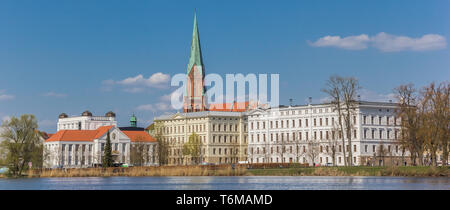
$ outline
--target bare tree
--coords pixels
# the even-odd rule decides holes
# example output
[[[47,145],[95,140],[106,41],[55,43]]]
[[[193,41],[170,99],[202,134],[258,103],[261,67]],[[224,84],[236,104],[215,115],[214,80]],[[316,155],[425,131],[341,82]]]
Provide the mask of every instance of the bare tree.
[[[270,145],[268,137],[267,139],[264,139],[264,146],[265,150],[264,148],[265,152],[264,150],[265,163],[269,163],[270,161],[269,162],[270,158]]]
[[[144,142],[138,141],[131,144],[130,153],[130,163],[136,166],[141,166],[145,165],[146,161],[146,155],[147,157],[146,148],[147,144]]]
[[[347,136],[348,142],[348,144],[350,148],[348,152],[349,152],[350,167],[351,166],[353,166],[353,161],[352,148],[351,150],[352,144],[352,132],[354,129],[354,123],[357,123],[352,120],[352,119],[356,114],[357,100],[356,102],[357,92],[360,88],[357,78],[350,77],[348,78],[344,78],[341,82],[341,90],[343,94],[344,114],[344,124],[346,129],[345,132]]]
[[[347,137],[348,145],[352,146],[351,142],[352,138],[351,135],[353,127],[352,118],[355,114],[355,110],[358,102],[356,100],[357,95],[357,91],[361,88],[357,79],[353,77],[349,77],[331,76],[326,83],[326,87],[322,91],[328,94],[331,99],[331,103],[334,107],[334,111],[336,111],[338,115],[338,125],[339,133],[342,133],[342,145],[345,165],[353,165],[352,152],[349,148],[348,154],[350,158],[348,164],[346,156],[345,137]]]
[[[322,89],[322,93],[323,92],[327,93],[330,98],[331,96],[331,102],[330,102],[334,107],[333,111],[336,111],[338,115],[338,133],[343,133],[344,130],[342,116],[343,118],[342,107],[341,109],[343,98],[342,93],[340,88],[340,84],[342,80],[342,78],[338,76],[331,76],[327,82],[326,83],[326,88]],[[347,166],[346,156],[345,149],[345,137],[344,139],[342,135],[342,144],[344,160],[344,165]]]
[[[319,155],[320,151],[319,150],[319,143],[317,141],[313,140],[307,140],[306,143],[307,147],[306,154],[310,159],[312,163],[313,166],[315,166],[316,160]]]
[[[283,133],[279,134],[281,135],[281,143],[280,141],[281,145],[281,162],[284,163],[284,155],[286,151],[285,145],[286,146],[285,142],[284,135]]]
[[[157,156],[158,160],[158,165],[163,166],[161,165],[166,165],[168,164],[169,150],[169,144],[162,138],[161,134],[157,133],[155,136],[155,138],[157,142],[157,150],[155,155]]]
[[[413,84],[408,84],[406,85],[401,85],[394,89],[395,94],[397,99],[399,103],[398,106],[400,106],[396,110],[397,117],[401,118],[401,125],[402,129],[401,132],[400,143],[403,147],[408,149],[410,153],[411,162],[415,165],[417,164],[417,159],[419,159],[419,164],[423,166],[423,148],[424,142],[419,136],[419,130],[421,121],[419,111],[420,111],[417,106],[418,96]]]
[[[296,162],[300,162],[300,158],[301,152],[300,144],[301,144],[300,136],[299,134],[295,136],[297,137],[295,139],[294,137],[295,152]]]
[[[377,155],[378,153],[378,158],[379,166],[384,166],[385,164],[386,148],[385,150],[383,142],[380,142],[380,144],[378,148]]]
[[[431,164],[437,166],[437,155],[439,149],[442,149],[443,164],[446,165],[448,158],[448,135],[450,127],[449,124],[449,95],[450,83],[442,83],[439,85],[432,83],[422,89],[421,93],[422,99],[421,104],[423,108],[422,118],[424,122],[419,129],[420,136],[425,140],[425,146],[430,155],[431,160]]]
[[[328,153],[332,158],[333,167],[334,166],[336,166],[336,162],[337,148],[339,145],[337,135],[333,135],[333,133],[335,133],[339,132],[339,129],[334,126],[334,122],[333,125],[333,129],[331,130],[332,134],[330,138],[326,140],[329,147],[329,151],[327,151],[327,155]]]

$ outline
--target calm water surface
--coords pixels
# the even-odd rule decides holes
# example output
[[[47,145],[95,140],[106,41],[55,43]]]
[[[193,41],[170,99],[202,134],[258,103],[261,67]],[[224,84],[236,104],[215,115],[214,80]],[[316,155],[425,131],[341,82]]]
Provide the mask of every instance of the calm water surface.
[[[98,177],[64,178],[46,178],[0,179],[0,189],[17,190],[105,190],[211,190],[349,190],[421,190],[419,189],[433,190],[437,189],[444,190],[450,190],[450,178],[442,177],[429,177],[425,178],[407,177],[332,177],[284,176],[259,176],[213,177],[191,176],[189,177]]]

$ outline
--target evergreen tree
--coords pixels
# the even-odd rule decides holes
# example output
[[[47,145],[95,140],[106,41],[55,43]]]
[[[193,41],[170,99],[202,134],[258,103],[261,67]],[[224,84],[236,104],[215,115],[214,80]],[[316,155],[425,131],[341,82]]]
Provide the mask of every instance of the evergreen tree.
[[[107,136],[106,143],[104,151],[103,162],[103,167],[111,167],[113,166],[112,149],[110,138],[110,133],[108,130]]]

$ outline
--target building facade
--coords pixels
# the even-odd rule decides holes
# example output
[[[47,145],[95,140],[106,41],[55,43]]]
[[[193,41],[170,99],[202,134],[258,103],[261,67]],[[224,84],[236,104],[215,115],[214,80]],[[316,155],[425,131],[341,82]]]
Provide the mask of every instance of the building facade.
[[[104,116],[93,116],[90,111],[87,110],[80,115],[82,116],[74,116],[70,117],[64,113],[60,113],[57,125],[57,131],[62,130],[94,130],[102,126],[108,126],[112,125],[117,126],[117,122],[115,118],[116,117],[115,113],[111,112],[107,112]]]
[[[130,121],[131,127],[117,127],[114,120],[108,122],[114,125],[98,126],[98,120],[92,120],[91,116],[83,116],[84,118],[73,117],[76,119],[83,119],[86,121],[80,121],[82,126],[75,129],[69,127],[69,129],[61,129],[54,134],[50,134],[48,139],[44,140],[44,168],[80,168],[101,166],[108,134],[111,142],[113,161],[117,163],[136,165],[136,164],[145,166],[158,165],[158,145],[156,140],[152,137],[142,128],[136,127],[136,119],[134,114]],[[63,128],[69,124],[63,124],[69,122],[69,120],[62,123],[58,122],[59,127]],[[97,127],[95,130],[89,128]]]
[[[282,106],[274,108],[253,110],[248,113],[249,134],[249,163],[288,163],[292,162],[313,165],[344,165],[344,150],[342,142],[342,135],[339,131],[338,115],[332,104],[311,104],[302,106]],[[399,144],[398,140],[400,133],[400,121],[395,115],[396,103],[367,102],[359,102],[351,118],[352,128],[352,145],[348,145],[347,137],[345,140],[346,158],[352,158],[354,165],[381,165],[388,164],[401,165],[409,161],[408,154]],[[352,157],[348,157],[348,150],[352,150]]]
[[[198,135],[201,142],[200,154],[199,158],[203,164],[212,164],[238,163],[241,161],[247,161],[247,149],[248,145],[247,130],[247,119],[244,112],[239,112],[202,111],[204,112],[177,113],[172,115],[162,116],[154,119],[154,134],[168,145],[168,165],[180,165],[193,164],[192,157],[183,155],[183,147],[193,133]]]

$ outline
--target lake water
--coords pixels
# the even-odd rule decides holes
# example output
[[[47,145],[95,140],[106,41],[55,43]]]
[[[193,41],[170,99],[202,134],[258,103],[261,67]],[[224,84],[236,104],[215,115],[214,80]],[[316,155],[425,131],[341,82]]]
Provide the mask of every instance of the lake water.
[[[424,178],[410,177],[330,177],[325,176],[321,177],[305,176],[247,176],[225,177],[190,176],[188,177],[97,177],[53,178],[34,178],[12,179],[0,179],[0,190],[108,190],[423,190],[450,190],[450,178],[444,177],[428,177]]]

